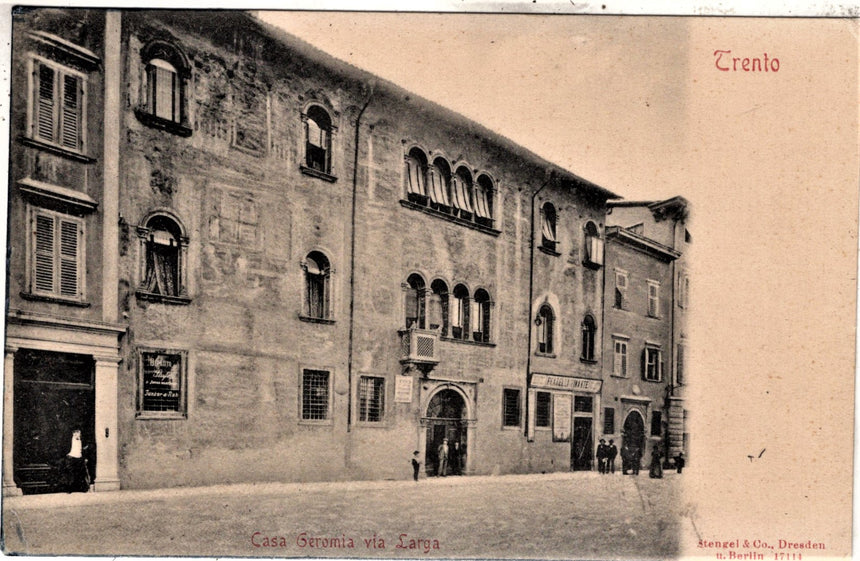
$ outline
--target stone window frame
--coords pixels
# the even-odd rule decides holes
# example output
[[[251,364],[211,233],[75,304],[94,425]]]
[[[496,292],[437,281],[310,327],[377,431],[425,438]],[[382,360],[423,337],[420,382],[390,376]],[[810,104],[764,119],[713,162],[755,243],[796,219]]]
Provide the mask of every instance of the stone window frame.
[[[333,425],[334,420],[333,403],[335,369],[329,367],[303,364],[299,366],[298,377],[298,397],[297,402],[298,408],[297,415],[298,423],[302,425],[321,426]],[[306,393],[305,380],[305,374],[311,372],[327,374],[326,389],[326,409],[324,418],[305,418],[305,397]]]
[[[137,287],[135,294],[138,299],[154,302],[173,305],[188,305],[192,300],[188,293],[188,256],[189,238],[183,222],[172,211],[165,209],[156,209],[146,215],[136,229],[139,242],[138,273]],[[149,245],[152,241],[152,230],[150,223],[155,219],[162,219],[172,222],[177,228],[180,233],[176,267],[177,290],[175,295],[160,294],[151,292],[146,286],[150,250]]]
[[[185,53],[177,46],[169,42],[156,40],[151,42],[142,48],[140,52],[141,65],[139,95],[139,102],[134,112],[137,118],[145,125],[174,134],[181,137],[188,137],[192,135],[188,105],[188,92],[191,76],[191,66]],[[174,72],[173,95],[178,98],[173,105],[179,112],[178,118],[169,119],[158,115],[152,98],[154,94],[151,88],[153,81],[157,86],[157,68],[162,66],[151,63],[157,60],[162,61],[172,67]]]
[[[335,139],[338,129],[335,123],[335,113],[331,107],[319,101],[314,101],[307,104],[301,113],[302,132],[301,137],[302,141],[300,170],[303,174],[321,179],[332,183],[338,180],[334,172],[336,163],[334,156]],[[326,132],[325,161],[321,170],[311,165],[309,158],[311,157],[309,150],[310,140],[310,121],[314,122],[319,129]],[[328,121],[327,126],[321,126],[311,115],[315,112],[322,112]]]
[[[313,248],[306,255],[300,264],[302,271],[302,309],[299,315],[300,320],[313,323],[328,324],[335,324],[335,318],[334,310],[335,306],[333,276],[336,272],[328,251],[318,248]],[[322,277],[322,289],[321,302],[324,312],[320,315],[312,315],[311,310],[311,278],[312,272],[308,263],[315,254],[325,259],[326,270],[317,276]]]
[[[522,396],[523,392],[521,387],[505,386],[502,389],[501,413],[501,417],[500,421],[502,430],[517,430],[522,428],[523,415]],[[508,395],[515,395],[516,399],[516,424],[509,424],[508,407]]]
[[[26,290],[20,294],[24,299],[46,301],[88,308],[89,304],[86,300],[86,223],[85,218],[38,206],[27,204],[28,221],[26,283]],[[38,266],[38,220],[40,216],[52,219],[51,242],[51,280],[52,288],[48,290],[37,288]],[[74,267],[76,287],[74,296],[63,294],[62,285],[63,281],[62,228],[63,223],[74,225],[76,241],[74,261]],[[67,255],[66,263],[72,261]]]

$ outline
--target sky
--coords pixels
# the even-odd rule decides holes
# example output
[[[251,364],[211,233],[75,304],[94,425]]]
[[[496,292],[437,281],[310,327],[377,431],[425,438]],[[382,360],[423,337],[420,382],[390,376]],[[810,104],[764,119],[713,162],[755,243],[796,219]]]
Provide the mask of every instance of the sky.
[[[452,14],[375,14],[348,12],[329,13],[284,11],[259,13],[261,18],[303,39],[338,58],[376,74],[470,118],[524,146],[547,159],[626,198],[667,198],[678,193],[681,184],[673,178],[679,153],[684,151],[687,25],[681,20],[652,18],[647,23],[629,18]]]

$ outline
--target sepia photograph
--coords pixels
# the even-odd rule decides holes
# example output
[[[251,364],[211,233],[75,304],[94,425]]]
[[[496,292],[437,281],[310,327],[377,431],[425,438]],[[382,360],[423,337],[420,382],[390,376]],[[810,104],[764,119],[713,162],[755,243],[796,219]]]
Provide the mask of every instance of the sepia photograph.
[[[4,6],[11,48],[4,54],[6,199],[6,295],[2,465],[2,548],[5,555],[337,558],[813,560],[851,557],[860,137],[858,133],[858,19],[841,14],[812,18],[582,14],[554,3],[555,14],[518,4],[514,8],[447,12],[196,9],[58,5]]]

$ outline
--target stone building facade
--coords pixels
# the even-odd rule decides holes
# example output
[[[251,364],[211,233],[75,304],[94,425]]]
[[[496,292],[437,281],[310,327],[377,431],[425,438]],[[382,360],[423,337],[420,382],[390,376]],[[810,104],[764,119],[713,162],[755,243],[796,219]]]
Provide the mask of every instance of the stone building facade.
[[[418,450],[427,475],[438,475],[442,442],[447,439],[447,474],[506,473],[591,469],[602,412],[605,367],[604,290],[610,255],[605,219],[612,193],[536,156],[474,122],[348,65],[241,12],[97,11],[43,9],[15,14],[13,132],[10,245],[21,248],[11,264],[7,348],[4,489],[49,490],[49,466],[73,425],[84,423],[97,488],[139,488],[249,481],[295,481],[409,477],[412,452]],[[65,89],[43,90],[38,79],[43,57],[58,79],[85,82],[86,150],[64,146]],[[74,299],[64,293],[63,240],[40,249],[44,228],[29,217],[43,214],[80,231],[79,286]],[[72,413],[18,389],[36,377],[50,383],[55,369],[78,372],[82,380],[62,381],[85,396]],[[17,446],[27,437],[17,413],[34,407],[65,420],[52,433],[58,445],[24,457]],[[44,272],[29,261],[53,254],[60,271],[54,285],[34,291]],[[40,117],[50,98],[61,134],[43,140]],[[82,171],[46,174],[44,161]],[[59,349],[68,354],[47,360],[31,354]],[[90,347],[67,347],[65,342],[83,338]]]

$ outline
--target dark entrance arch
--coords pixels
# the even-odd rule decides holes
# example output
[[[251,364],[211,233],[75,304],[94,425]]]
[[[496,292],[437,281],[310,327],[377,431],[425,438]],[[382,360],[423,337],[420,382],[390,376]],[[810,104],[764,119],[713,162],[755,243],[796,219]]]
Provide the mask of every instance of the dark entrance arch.
[[[644,422],[640,413],[634,410],[629,413],[626,418],[624,423],[622,435],[622,449],[627,449],[630,463],[639,463],[645,450],[645,433]]]
[[[426,437],[425,468],[428,475],[437,475],[462,474],[466,463],[467,438],[466,421],[467,411],[464,399],[457,391],[445,388],[432,397],[428,405],[426,415]],[[440,466],[438,448],[446,437],[448,439],[449,453],[449,459],[447,468],[444,473],[440,473]]]

